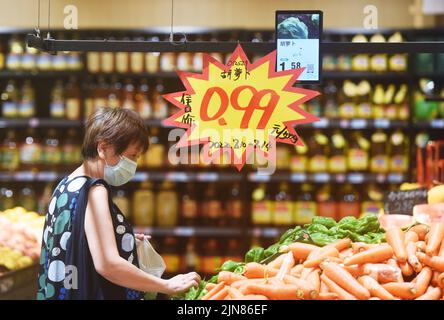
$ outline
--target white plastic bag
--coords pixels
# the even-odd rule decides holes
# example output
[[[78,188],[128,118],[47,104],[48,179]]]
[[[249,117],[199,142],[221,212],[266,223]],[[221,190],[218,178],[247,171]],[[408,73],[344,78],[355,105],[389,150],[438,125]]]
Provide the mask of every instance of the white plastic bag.
[[[161,256],[154,249],[146,237],[143,241],[136,239],[136,243],[138,259],[140,269],[149,274],[161,278],[166,268],[165,262]],[[145,297],[147,299],[155,299],[158,293],[147,293]]]

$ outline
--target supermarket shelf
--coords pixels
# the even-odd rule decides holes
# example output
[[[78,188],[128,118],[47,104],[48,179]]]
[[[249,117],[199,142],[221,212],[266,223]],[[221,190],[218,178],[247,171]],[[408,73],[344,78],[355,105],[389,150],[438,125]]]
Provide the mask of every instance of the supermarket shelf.
[[[338,183],[342,183],[346,182],[354,184],[371,183],[371,182],[382,183],[400,183],[406,180],[406,175],[396,173],[386,174],[353,173],[341,174],[319,173],[310,174],[302,173],[276,173],[272,176],[260,175],[256,173],[250,173],[248,176],[248,180],[252,182],[280,182],[285,181],[299,183],[309,182],[310,183],[326,183],[331,182]]]
[[[37,78],[35,79],[42,78],[65,78],[74,76],[80,76],[85,73],[82,71],[67,70],[65,71],[45,71],[35,70],[31,71],[17,70],[9,70],[0,70],[0,79],[4,78],[8,79],[13,78]]]
[[[84,123],[79,120],[56,119],[50,118],[36,118],[16,119],[0,118],[0,128],[21,128],[34,127],[32,128],[41,127],[82,127]]]
[[[334,129],[338,128],[343,129],[376,129],[399,128],[407,128],[410,122],[406,121],[399,120],[377,119],[335,119],[321,118],[320,121],[308,124],[297,126],[299,128],[330,128]]]
[[[414,125],[415,128],[424,129],[444,129],[444,119],[432,119],[434,120],[426,121],[428,120],[415,121],[413,125]]]
[[[173,227],[169,228],[161,227],[146,227],[134,226],[134,233],[142,233],[150,235],[154,237],[170,236],[185,237],[218,237],[241,236],[247,235],[256,237],[275,238],[279,236],[289,228],[269,227],[237,228],[229,227]]]
[[[373,80],[373,79],[377,80],[381,79],[386,80],[407,80],[411,78],[410,74],[406,72],[395,72],[391,71],[383,72],[369,71],[365,72],[357,71],[323,71],[321,76],[325,79],[362,79]]]

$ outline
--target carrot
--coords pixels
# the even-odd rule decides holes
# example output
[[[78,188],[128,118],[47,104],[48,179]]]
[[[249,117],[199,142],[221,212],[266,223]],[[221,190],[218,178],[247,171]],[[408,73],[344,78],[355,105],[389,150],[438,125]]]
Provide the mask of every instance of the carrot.
[[[208,300],[216,294],[220,292],[225,286],[225,284],[224,282],[220,282],[211,289],[207,294],[203,296],[201,300]]]
[[[260,284],[252,284],[248,286],[247,291],[251,294],[256,294],[263,295],[272,300],[298,300],[302,298],[303,294],[301,290],[296,286],[289,284],[278,285]]]
[[[416,242],[417,251],[424,252],[425,252],[426,248],[426,244],[425,241],[420,241]]]
[[[330,257],[338,257],[339,255],[339,251],[334,247],[325,247],[325,249],[321,251],[314,257],[309,260],[307,259],[303,264],[305,268],[315,267],[319,265],[325,258]]]
[[[246,295],[242,298],[239,300],[269,300],[266,296],[262,295],[252,294],[248,295]]]
[[[436,256],[431,257],[421,252],[417,252],[416,254],[419,260],[424,264],[425,264],[439,272],[444,272],[444,257]]]
[[[299,279],[288,275],[284,277],[284,283],[293,285],[297,287],[302,293],[302,298],[305,299],[315,299],[320,291],[316,290],[315,285],[305,280]]]
[[[339,264],[343,263],[344,259],[339,257],[327,257],[322,261],[329,262],[334,262]]]
[[[370,298],[370,294],[368,290],[361,285],[351,274],[338,264],[331,262],[326,265],[323,271],[326,276],[346,290],[356,297],[361,300],[366,300]]]
[[[265,266],[255,262],[251,262],[246,264],[244,273],[243,275],[247,278],[251,279],[252,278],[263,278],[276,276],[278,274],[279,270],[274,268],[270,268],[267,266]]]
[[[399,265],[395,259],[389,259],[387,262],[388,265],[391,266],[397,270],[398,270],[397,274],[397,278],[396,282],[404,282],[401,270],[399,266]],[[394,282],[396,281],[391,281]]]
[[[313,268],[304,268],[301,273],[300,276],[300,278],[305,280],[310,273],[315,269]]]
[[[364,270],[362,265],[359,265],[355,264],[357,265],[353,265],[347,266],[349,265],[344,265],[344,269],[348,271],[352,276],[356,278],[364,274]]]
[[[300,277],[301,273],[304,268],[303,264],[299,264],[295,266],[291,269],[290,274],[290,275]]]
[[[329,289],[327,285],[321,280],[320,283],[320,294],[323,293],[329,293]]]
[[[344,300],[359,300],[353,295],[345,290],[335,282],[329,278],[323,273],[320,277],[323,283],[328,286],[329,290],[333,293],[337,294],[339,299]]]
[[[354,254],[353,249],[351,248],[350,248],[340,251],[339,257],[341,258],[345,258]]]
[[[441,273],[437,278],[437,282],[438,286],[442,289],[444,289],[444,273]]]
[[[410,300],[415,298],[416,296],[417,290],[414,284],[409,283],[405,282],[400,283],[398,282],[392,282],[384,284],[381,286],[393,295],[400,298]]]
[[[374,246],[378,246],[374,244],[369,244],[362,242],[354,242],[352,245],[352,250],[354,254],[367,250],[374,247]]]
[[[409,242],[415,242],[419,241],[419,238],[417,233],[413,231],[410,230],[405,233],[405,244],[407,244]]]
[[[407,261],[407,254],[406,249],[404,243],[404,234],[400,227],[390,227],[386,232],[386,239],[388,244],[393,248],[394,254],[399,261],[403,263]]]
[[[306,279],[308,283],[310,283],[318,293],[320,290],[320,280],[319,276],[320,272],[319,270],[314,270],[308,275]]]
[[[285,258],[285,254],[282,254],[275,259],[267,264],[267,267],[271,268],[278,269],[280,268]]]
[[[319,294],[317,300],[336,300],[338,299],[338,295],[337,293],[329,292],[324,292]]]
[[[413,269],[409,263],[407,262],[403,262],[405,263],[399,263],[400,268],[403,276],[405,277],[409,277],[410,276],[414,273]]]
[[[415,280],[415,285],[417,292],[417,296],[423,295],[426,291],[429,286],[430,282],[432,278],[433,272],[430,267],[424,267],[419,274],[415,277],[414,282]]]
[[[417,273],[421,271],[422,267],[422,265],[416,255],[417,248],[414,242],[408,242],[406,246],[406,249],[408,257],[408,263],[412,266],[413,270]]]
[[[367,300],[382,300],[380,298],[376,297],[372,297]]]
[[[432,278],[430,284],[431,282],[431,285],[435,287],[439,286],[438,282],[438,278],[440,274],[438,271],[433,271],[433,273]]]
[[[423,224],[419,224],[414,226],[408,231],[413,231],[417,233],[419,240],[421,241],[425,240],[425,237],[428,232],[429,232],[429,228],[427,225]]]
[[[247,279],[247,278],[239,274],[237,274],[233,272],[225,271],[221,271],[218,276],[218,283],[223,282],[224,282],[228,285],[230,285],[235,282],[240,280],[244,280]]]
[[[444,222],[437,222],[432,224],[429,233],[429,237],[427,243],[426,249],[426,253],[431,256],[434,255],[437,250],[440,249],[441,243],[444,237]]]
[[[217,284],[211,283],[207,283],[205,287],[207,291],[209,291],[213,289],[216,285]]]
[[[399,280],[403,282],[401,271],[395,261],[396,266],[387,264],[370,264],[370,263],[362,265],[362,274],[371,276],[374,279],[380,283],[395,282]]]
[[[241,298],[245,297],[238,289],[231,287],[229,287],[228,295],[229,295],[231,299],[236,300],[243,299]]]
[[[376,280],[369,276],[363,276],[359,278],[358,277],[358,282],[369,291],[372,296],[377,297],[383,300],[395,300],[395,297],[380,285]]]
[[[237,281],[232,284],[231,287],[238,289],[239,289],[243,286],[254,283],[266,283],[267,281],[266,279],[262,278],[253,278],[255,279],[251,279],[241,280]]]
[[[344,265],[362,264],[367,263],[377,263],[382,262],[390,258],[393,254],[393,250],[391,246],[386,244],[383,244],[376,246],[356,254],[344,260]]]
[[[440,300],[441,296],[441,291],[443,291],[439,288],[433,287],[430,286],[427,290],[427,292],[420,296],[415,299],[416,300]]]
[[[229,288],[230,287],[226,286],[225,287],[215,294],[208,299],[209,300],[224,300],[224,299],[228,294]]]
[[[305,260],[312,251],[319,249],[320,248],[316,246],[311,244],[307,244],[299,242],[296,242],[289,245],[288,246],[288,250],[292,252],[296,260],[303,259]]]
[[[444,256],[444,238],[441,243],[441,244],[438,255],[440,256]]]
[[[278,273],[276,277],[277,279],[282,280],[285,275],[288,274],[289,274],[295,263],[294,257],[292,252],[288,252],[288,253],[283,255],[284,257],[284,259],[282,263]]]
[[[351,242],[352,242],[351,239],[348,238],[344,238],[336,241],[324,247],[333,247],[335,248],[339,251],[346,250],[344,249],[350,248]]]

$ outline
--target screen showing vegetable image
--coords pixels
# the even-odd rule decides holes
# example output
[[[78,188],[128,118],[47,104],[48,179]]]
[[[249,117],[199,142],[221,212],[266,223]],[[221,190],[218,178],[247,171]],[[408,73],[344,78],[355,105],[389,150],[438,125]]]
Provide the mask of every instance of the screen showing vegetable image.
[[[277,60],[276,67],[278,71],[305,68],[298,80],[302,82],[320,82],[320,76],[321,65],[320,54],[320,41],[322,33],[322,11],[276,11],[276,30]]]

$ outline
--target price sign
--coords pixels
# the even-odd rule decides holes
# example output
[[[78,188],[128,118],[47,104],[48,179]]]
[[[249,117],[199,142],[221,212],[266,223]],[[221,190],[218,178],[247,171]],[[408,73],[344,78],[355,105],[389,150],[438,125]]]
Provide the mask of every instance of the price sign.
[[[276,72],[276,50],[253,63],[249,61],[241,46],[239,44],[225,65],[207,54],[203,54],[203,72],[200,74],[178,71],[178,75],[187,90],[163,95],[165,99],[180,109],[177,113],[163,121],[163,125],[180,127],[188,130],[175,146],[179,148],[204,143],[206,154],[214,160],[223,153],[229,155],[232,163],[240,170],[244,165],[252,152],[257,152],[268,157],[269,151],[274,153],[273,142],[281,142],[296,145],[304,145],[294,129],[295,125],[315,122],[317,118],[298,106],[318,95],[317,91],[292,87],[304,69],[298,69]]]

